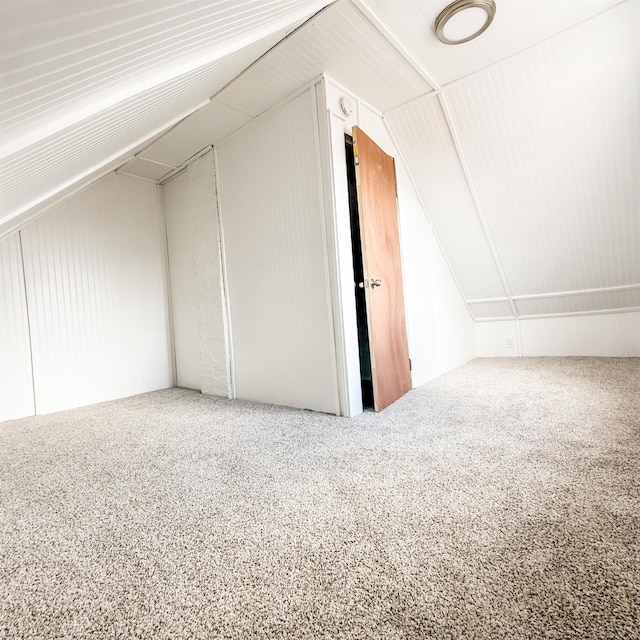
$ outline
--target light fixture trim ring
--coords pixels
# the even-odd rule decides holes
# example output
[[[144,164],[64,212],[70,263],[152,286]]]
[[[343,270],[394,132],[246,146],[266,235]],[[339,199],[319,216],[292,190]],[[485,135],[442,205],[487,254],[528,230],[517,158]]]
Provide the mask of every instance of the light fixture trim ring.
[[[495,0],[456,0],[442,10],[436,19],[434,27],[436,35],[441,42],[451,45],[460,44],[467,42],[477,37],[487,30],[494,18],[496,9]],[[448,21],[454,16],[462,11],[472,8],[481,8],[486,12],[487,18],[484,24],[481,28],[465,38],[457,40],[449,40],[444,34],[444,29]]]

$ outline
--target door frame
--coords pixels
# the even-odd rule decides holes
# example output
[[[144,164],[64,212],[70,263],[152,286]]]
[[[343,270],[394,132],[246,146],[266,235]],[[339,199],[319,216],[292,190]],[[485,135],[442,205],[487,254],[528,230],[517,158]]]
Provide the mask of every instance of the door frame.
[[[337,375],[341,415],[349,417],[357,415],[363,411],[355,297],[354,292],[355,282],[352,261],[351,234],[344,134],[352,135],[352,127],[356,125],[369,132],[375,141],[375,124],[371,127],[364,121],[370,112],[379,127],[384,127],[381,113],[360,99],[340,84],[322,74],[314,83],[316,92],[323,192],[332,306],[334,321]],[[346,98],[352,112],[347,116],[341,105],[342,98]],[[408,325],[407,336],[411,356],[411,345]],[[405,297],[405,315],[409,321]]]
[[[374,411],[381,411],[407,393],[412,386],[404,294],[404,283],[398,212],[397,183],[395,160],[393,156],[388,154],[360,127],[354,126],[353,131],[354,159],[358,205],[358,214],[364,281],[362,285],[365,293],[369,351],[372,375]]]

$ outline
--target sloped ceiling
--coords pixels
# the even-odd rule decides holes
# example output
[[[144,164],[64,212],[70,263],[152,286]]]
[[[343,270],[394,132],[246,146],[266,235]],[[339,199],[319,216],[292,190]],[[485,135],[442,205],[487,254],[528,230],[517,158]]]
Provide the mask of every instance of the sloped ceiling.
[[[549,14],[525,16],[533,34],[560,9],[552,29],[561,31],[534,44],[520,32],[523,50],[502,59],[504,42],[478,39],[472,62],[434,58],[428,72],[442,84],[436,96],[427,95],[386,113],[386,118],[404,156],[471,311],[477,319],[611,310],[640,307],[640,192],[638,187],[640,130],[638,114],[639,61],[636,43],[639,3],[590,2],[554,3]],[[516,12],[547,3],[504,3],[504,23],[496,16],[496,35],[503,26],[517,33]],[[449,181],[431,181],[445,161],[451,165]],[[408,51],[424,63],[427,46]],[[455,69],[466,75],[459,78],[452,74]],[[464,234],[469,248],[458,238]]]
[[[299,0],[155,1],[104,2],[96,9],[72,0],[54,3],[11,0],[2,4],[2,158],[0,235],[61,193],[112,168],[153,180],[165,180],[206,145],[213,144],[318,75],[324,72],[382,111],[468,307],[475,319],[521,317],[640,308],[640,153],[638,40],[640,0],[497,0],[496,20],[482,37],[460,46],[445,46],[435,39],[431,26],[447,0]]]
[[[76,0],[45,2],[39,0],[7,0],[0,4],[0,163],[1,225],[15,224],[37,206],[81,180],[92,177],[118,159],[126,159],[152,138],[208,102],[210,97],[307,18],[327,4],[327,0],[106,0],[97,4]]]

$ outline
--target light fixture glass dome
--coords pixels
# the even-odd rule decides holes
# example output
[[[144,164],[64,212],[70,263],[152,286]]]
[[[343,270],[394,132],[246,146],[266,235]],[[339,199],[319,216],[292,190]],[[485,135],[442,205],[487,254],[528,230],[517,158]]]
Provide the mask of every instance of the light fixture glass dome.
[[[439,40],[446,44],[459,44],[470,41],[484,32],[490,25],[494,17],[496,8],[494,0],[457,0],[445,8],[437,17],[435,23],[435,33]]]

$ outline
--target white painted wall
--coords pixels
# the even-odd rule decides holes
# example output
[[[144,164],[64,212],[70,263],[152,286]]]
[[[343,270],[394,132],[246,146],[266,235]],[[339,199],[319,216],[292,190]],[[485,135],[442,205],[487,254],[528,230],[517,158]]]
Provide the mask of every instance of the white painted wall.
[[[585,356],[636,357],[640,356],[640,312],[531,319],[521,320],[522,352],[524,356]]]
[[[319,109],[321,113],[321,129],[330,141],[328,167],[329,177],[324,178],[328,216],[334,215],[334,227],[338,248],[334,259],[339,266],[335,284],[339,294],[336,305],[342,316],[342,337],[346,354],[342,362],[349,397],[348,408],[352,415],[361,411],[359,366],[351,258],[350,229],[344,146],[344,133],[351,133],[353,125],[358,125],[387,153],[395,157],[398,189],[399,223],[401,237],[406,314],[410,356],[412,361],[412,383],[415,387],[473,358],[476,353],[473,322],[440,249],[410,177],[380,114],[351,92],[328,78],[317,85]],[[340,99],[344,96],[350,97],[354,107],[352,115],[346,118],[340,107]]]
[[[616,357],[640,357],[640,311],[627,312],[525,319],[519,321],[520,326],[521,354],[525,356],[593,356]],[[491,357],[517,355],[516,350],[506,348],[506,340],[511,339],[516,345],[516,322],[512,321],[489,321],[476,323],[476,356],[481,357]]]
[[[190,214],[189,197],[190,179],[186,170],[162,186],[166,222],[171,296],[171,308],[176,382],[177,386],[193,389],[201,390],[198,326],[198,315],[193,253],[195,242],[195,225]]]
[[[640,2],[621,2],[588,20],[576,19],[588,2],[506,2],[499,13],[500,23],[489,40],[480,39],[460,47],[441,47],[435,38],[415,40],[418,30],[412,11],[396,11],[396,3],[379,0],[362,0],[382,22],[417,59],[421,60],[440,88],[384,112],[397,145],[407,162],[427,212],[473,314],[478,320],[627,310],[640,307],[640,192],[637,179],[640,156],[639,82],[637,44]],[[527,31],[526,42],[538,26],[560,20],[535,47],[517,46],[521,53],[487,61],[493,44],[514,43],[515,23]],[[566,25],[574,28],[559,27],[565,8]],[[522,20],[530,9],[536,16]]]
[[[27,304],[32,345],[36,413],[46,413],[172,386],[172,375],[168,330],[163,224],[156,186],[152,183],[111,174],[51,209],[48,213],[21,230],[24,260]]]
[[[476,357],[503,357],[518,356],[518,335],[517,323],[515,319],[491,321],[475,322]]]
[[[335,413],[340,412],[329,282],[315,98],[314,88],[309,88],[278,107],[267,112],[222,143],[218,149],[219,193],[230,309],[235,397]]]
[[[189,165],[185,171],[163,185],[164,201],[166,217],[171,288],[173,332],[176,367],[176,377],[178,386],[200,390],[204,393],[226,396],[230,395],[229,360],[225,324],[226,312],[223,288],[217,200],[213,152],[209,152]]]
[[[34,407],[30,345],[21,250],[19,233],[16,232],[0,240],[0,421],[33,415]]]

